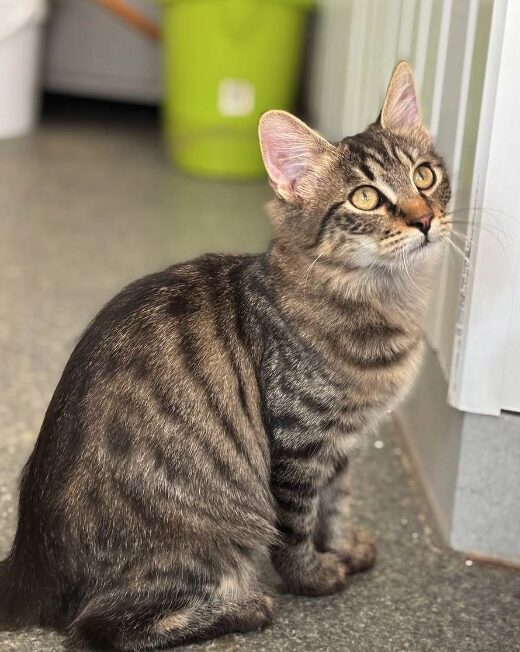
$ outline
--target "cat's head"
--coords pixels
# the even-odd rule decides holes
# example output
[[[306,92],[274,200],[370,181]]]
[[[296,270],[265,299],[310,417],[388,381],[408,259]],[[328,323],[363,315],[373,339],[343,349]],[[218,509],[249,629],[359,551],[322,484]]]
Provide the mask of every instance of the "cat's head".
[[[450,195],[448,174],[442,159],[434,149],[430,135],[421,122],[411,69],[406,62],[400,62],[393,72],[379,118],[363,132],[336,143],[330,143],[289,113],[271,110],[261,117],[259,127],[261,150],[271,184],[278,198],[272,213],[276,236],[325,262],[349,267],[386,269],[407,268],[410,262],[426,262],[449,234],[450,224],[444,216]]]

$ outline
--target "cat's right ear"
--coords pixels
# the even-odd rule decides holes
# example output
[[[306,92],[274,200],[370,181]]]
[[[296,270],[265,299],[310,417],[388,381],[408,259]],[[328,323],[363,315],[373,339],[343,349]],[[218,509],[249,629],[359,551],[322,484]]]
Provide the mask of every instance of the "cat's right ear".
[[[409,64],[405,61],[402,61],[397,64],[392,73],[383,106],[379,118],[381,126],[391,131],[398,132],[404,130],[409,130],[417,127],[421,127],[421,119],[414,81],[413,72]]]
[[[261,116],[259,123],[259,137],[263,160],[272,186],[278,196],[288,202],[294,203],[300,201],[304,197],[306,188],[305,183],[306,178],[323,163],[323,159],[332,148],[331,144],[297,118],[289,113],[281,110],[273,110],[265,113]]]

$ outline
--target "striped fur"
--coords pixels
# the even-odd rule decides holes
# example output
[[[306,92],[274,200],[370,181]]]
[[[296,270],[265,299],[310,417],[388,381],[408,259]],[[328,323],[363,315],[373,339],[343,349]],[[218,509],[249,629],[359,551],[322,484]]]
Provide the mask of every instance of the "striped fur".
[[[270,208],[276,235],[267,253],[254,256],[204,256],[139,280],[123,290],[95,317],[71,356],[49,406],[37,443],[22,476],[18,530],[10,556],[0,564],[0,620],[4,626],[45,625],[68,631],[70,645],[102,649],[141,650],[184,643],[230,631],[245,631],[265,626],[272,618],[272,600],[256,582],[254,559],[267,548],[289,591],[318,596],[343,589],[348,574],[371,567],[376,551],[369,535],[348,525],[348,459],[353,446],[406,393],[421,361],[421,326],[434,265],[449,228],[444,216],[450,188],[446,171],[425,130],[417,124],[395,131],[382,126],[385,116],[362,133],[336,144],[327,143],[287,114],[273,118],[297,123],[306,165],[290,167],[291,178],[271,177],[277,196]],[[353,189],[364,184],[376,186],[387,199],[377,210],[363,214],[348,202]],[[420,194],[410,181],[414,167],[427,160],[438,179],[432,190]],[[434,215],[428,239],[408,221],[418,200]]]

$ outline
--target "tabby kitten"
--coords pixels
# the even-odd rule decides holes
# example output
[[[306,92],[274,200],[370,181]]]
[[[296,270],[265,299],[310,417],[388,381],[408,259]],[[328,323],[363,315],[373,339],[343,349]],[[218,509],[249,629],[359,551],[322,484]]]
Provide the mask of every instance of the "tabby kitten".
[[[344,589],[349,574],[370,568],[376,551],[370,535],[348,525],[348,456],[354,442],[403,396],[417,371],[421,355],[421,323],[434,267],[450,228],[445,212],[450,193],[447,172],[419,118],[411,70],[403,61],[394,71],[379,119],[362,133],[332,145],[285,111],[268,111],[258,127],[264,160],[276,197],[271,207],[275,236],[267,254],[231,256],[207,255],[132,283],[104,307],[85,332],[71,356],[52,399],[22,479],[18,528],[10,556],[0,564],[0,618],[4,627],[42,625],[67,630],[70,646],[125,650],[140,650],[175,645],[228,632],[261,628],[272,620],[272,599],[255,579],[255,557],[267,547],[287,589],[298,594],[320,596]]]

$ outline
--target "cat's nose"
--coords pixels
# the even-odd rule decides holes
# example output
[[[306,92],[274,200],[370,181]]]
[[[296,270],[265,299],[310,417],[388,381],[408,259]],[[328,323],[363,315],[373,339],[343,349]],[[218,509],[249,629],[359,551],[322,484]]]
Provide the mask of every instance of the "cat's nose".
[[[413,226],[419,229],[425,235],[429,232],[433,218],[433,212],[430,211],[418,217],[413,217],[407,220],[407,224],[410,226]]]
[[[433,218],[433,212],[431,208],[424,198],[417,196],[418,197],[408,198],[399,203],[400,214],[408,226],[412,226],[417,228],[425,235],[429,232]]]

